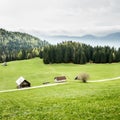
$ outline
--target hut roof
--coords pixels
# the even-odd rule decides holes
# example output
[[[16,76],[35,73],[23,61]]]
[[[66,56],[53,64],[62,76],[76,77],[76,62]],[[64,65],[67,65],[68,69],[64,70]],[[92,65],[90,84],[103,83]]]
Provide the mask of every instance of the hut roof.
[[[21,77],[20,76],[16,82],[18,86],[19,85],[25,80],[22,76]]]
[[[60,80],[66,80],[66,77],[64,76],[58,76],[60,77],[56,77],[53,79]]]

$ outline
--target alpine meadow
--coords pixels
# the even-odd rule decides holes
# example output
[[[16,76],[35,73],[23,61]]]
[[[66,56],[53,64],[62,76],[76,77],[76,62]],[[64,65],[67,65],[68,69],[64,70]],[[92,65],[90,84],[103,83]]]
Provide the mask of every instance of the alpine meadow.
[[[0,120],[120,120],[120,0],[0,0]]]
[[[111,81],[101,82],[89,82],[92,81],[118,77],[120,74],[119,69],[120,65],[119,63],[105,64],[86,64],[84,65],[68,63],[68,64],[64,63],[58,64],[43,64],[43,60],[38,58],[34,58],[34,59],[18,61],[8,62],[8,66],[0,66],[0,90],[3,91],[3,90],[16,89],[16,84],[15,82],[20,75],[24,76],[32,85],[30,86],[35,86],[42,85],[43,82],[49,82],[54,84],[54,77],[64,75],[68,78],[65,84],[60,84],[56,86],[52,86],[33,89],[23,90],[11,92],[0,92],[0,119],[3,120],[74,120],[86,120],[90,119],[99,120],[108,120],[106,119],[113,120],[119,120],[120,112],[120,105],[119,101],[120,97],[120,79]],[[74,80],[75,76],[81,72],[85,72],[89,74],[90,78],[87,83],[83,83],[79,81]]]

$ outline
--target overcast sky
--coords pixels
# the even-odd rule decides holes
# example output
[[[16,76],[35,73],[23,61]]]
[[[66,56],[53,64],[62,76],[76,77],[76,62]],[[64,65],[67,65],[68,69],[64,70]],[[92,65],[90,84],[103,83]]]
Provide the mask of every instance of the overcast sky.
[[[98,34],[103,33],[120,31],[120,0],[0,0],[0,28],[4,28],[4,29],[17,31],[20,30],[27,30],[29,31],[34,30],[39,31],[43,33],[55,34],[74,35],[79,35],[91,33],[94,34]]]

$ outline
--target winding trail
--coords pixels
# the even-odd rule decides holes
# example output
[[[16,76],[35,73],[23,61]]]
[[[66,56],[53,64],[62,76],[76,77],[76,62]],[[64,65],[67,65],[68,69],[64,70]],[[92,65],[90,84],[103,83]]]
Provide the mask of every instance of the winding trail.
[[[11,92],[17,91],[26,90],[38,88],[41,88],[46,87],[59,85],[68,83],[66,82],[64,83],[59,83],[49,84],[37,86],[29,87],[28,88],[16,89],[4,90],[0,91],[0,93]],[[116,77],[114,78],[105,79],[99,80],[92,80],[87,82],[104,82],[109,81],[116,80],[120,79],[120,77]]]
[[[120,79],[120,76],[118,77],[106,79],[98,80],[87,81],[90,82],[104,82],[109,81],[116,80]]]
[[[16,89],[4,90],[0,91],[0,93],[9,92],[19,91],[23,90],[27,90],[31,89],[40,88],[51,86],[61,85],[62,84],[67,84],[65,83],[56,83],[52,84],[49,84],[37,86],[30,87],[18,89]]]

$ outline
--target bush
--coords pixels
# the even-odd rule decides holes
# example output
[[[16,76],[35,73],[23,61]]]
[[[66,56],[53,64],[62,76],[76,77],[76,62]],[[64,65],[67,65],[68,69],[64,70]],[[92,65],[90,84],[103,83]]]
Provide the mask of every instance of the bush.
[[[77,79],[83,81],[81,82],[86,83],[89,78],[89,75],[86,73],[80,73],[77,77]]]

